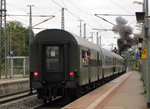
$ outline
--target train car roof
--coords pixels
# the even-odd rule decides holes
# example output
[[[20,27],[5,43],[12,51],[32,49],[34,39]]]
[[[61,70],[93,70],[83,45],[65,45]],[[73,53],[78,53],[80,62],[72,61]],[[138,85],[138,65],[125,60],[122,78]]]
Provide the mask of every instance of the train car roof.
[[[96,50],[100,52],[102,51],[101,48],[100,48],[95,44],[91,42],[90,42],[86,39],[83,38],[79,36],[64,30],[56,29],[48,29],[43,31],[42,31],[37,34],[36,33],[36,37],[34,37],[31,43],[35,41],[36,42],[38,42],[38,40],[46,40],[46,41],[50,40],[50,38],[56,38],[53,36],[57,35],[55,36],[60,36],[62,37],[58,37],[65,40],[71,40],[79,45],[86,47],[91,49]],[[50,36],[51,34],[51,37]]]
[[[106,49],[102,48],[101,48],[103,52],[106,56],[112,57],[116,57],[120,59],[122,59],[124,58],[119,55]]]
[[[95,50],[100,52],[104,52],[102,53],[104,54],[111,57],[118,57],[122,58],[121,56],[114,53],[110,51],[98,46],[95,44],[91,42],[86,39],[83,38],[79,36],[64,30],[56,29],[49,29],[42,31],[36,35],[36,38],[35,36],[31,43],[35,42],[33,41],[37,39],[36,43],[37,42],[42,39],[43,40],[47,40],[45,41],[51,40],[48,38],[52,38],[48,35],[52,35],[53,39],[56,34],[58,36],[63,35],[63,37],[59,37],[62,39],[65,38],[69,40],[72,40],[79,45],[82,46]]]
[[[89,41],[88,40],[78,36],[72,33],[71,33],[77,41],[79,45],[85,46],[91,49],[94,49],[98,51],[102,51],[100,47],[93,43]]]

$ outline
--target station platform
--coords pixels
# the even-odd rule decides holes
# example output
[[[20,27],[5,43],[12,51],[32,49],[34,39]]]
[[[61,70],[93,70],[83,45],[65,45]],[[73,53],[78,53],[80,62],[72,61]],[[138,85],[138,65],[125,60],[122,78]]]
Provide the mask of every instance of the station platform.
[[[29,90],[29,78],[9,78],[7,79],[0,79],[0,97],[11,94],[23,91]]]
[[[147,98],[142,94],[144,91],[144,89],[142,81],[140,80],[140,76],[139,72],[133,71],[126,73],[119,77],[113,80],[97,89],[80,98],[64,107],[61,109],[148,109],[147,106]]]
[[[140,76],[139,72],[130,72],[131,74],[129,77],[120,88],[114,95],[107,103],[104,107],[103,109],[150,109],[150,108],[147,108],[147,100],[146,100],[147,98],[142,94],[144,91],[143,84],[141,80],[140,82]]]

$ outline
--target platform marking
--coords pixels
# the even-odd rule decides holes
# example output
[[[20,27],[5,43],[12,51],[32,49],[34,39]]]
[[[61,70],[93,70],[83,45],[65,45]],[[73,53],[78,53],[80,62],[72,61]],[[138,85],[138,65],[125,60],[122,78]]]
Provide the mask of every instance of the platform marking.
[[[125,109],[122,107],[106,107],[103,109]]]
[[[130,74],[129,73],[122,76],[122,79],[123,77],[122,81],[118,83],[104,94],[96,100],[96,101],[89,105],[86,109],[93,109],[99,104],[110,94],[112,94],[110,93],[114,91],[112,90],[114,90],[127,78]]]

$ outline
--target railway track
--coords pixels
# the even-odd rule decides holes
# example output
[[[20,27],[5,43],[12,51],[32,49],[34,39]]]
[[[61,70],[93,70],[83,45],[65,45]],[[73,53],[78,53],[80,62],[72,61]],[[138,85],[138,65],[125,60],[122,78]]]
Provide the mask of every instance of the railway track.
[[[58,97],[54,99],[50,102],[45,104],[43,104],[43,101],[38,99],[37,98],[36,92],[34,89],[33,94],[28,94],[31,92],[28,90],[25,91],[16,93],[13,93],[8,95],[0,96],[0,109],[11,109],[16,109],[16,107],[12,107],[14,108],[11,107],[15,105],[22,106],[19,108],[24,109],[28,109],[26,108],[31,109],[59,109],[72,102],[73,100],[62,99],[61,97]],[[107,83],[108,82],[110,81],[108,80],[103,83],[104,84],[99,85],[99,87]],[[9,105],[7,104],[11,105],[8,108],[7,106],[4,108],[3,105],[7,105]],[[18,102],[16,103],[12,104],[14,103],[12,102]],[[83,94],[83,97],[85,94],[87,93]]]
[[[44,104],[40,104],[32,108],[33,109],[59,109],[72,102],[74,100],[68,100],[61,98],[63,97],[60,97],[56,98],[50,102],[49,102],[45,104],[43,103]]]
[[[6,95],[0,96],[0,105],[11,102],[17,100],[27,97],[31,96],[36,94],[36,91],[32,92],[34,93],[32,94],[31,95],[29,90],[25,90],[27,91],[24,91],[13,93]]]
[[[66,105],[67,105],[75,100],[72,100],[68,99],[70,100],[63,99],[59,98],[61,99],[53,100],[53,101],[49,103],[43,104],[38,105],[31,109],[59,109],[65,106]],[[94,89],[93,89],[86,93],[81,96],[81,97],[85,95],[90,92],[91,92],[100,87],[106,84],[116,78],[120,76],[121,75],[117,75],[117,76],[111,79],[112,80],[107,79],[109,80],[106,80],[97,87]]]
[[[29,90],[26,91],[14,93],[7,95],[0,96],[0,109],[16,109],[16,107],[20,107],[22,109],[28,109],[26,108],[33,109],[47,109],[45,108],[49,109],[47,108],[52,109],[59,109],[65,105],[64,101],[60,98],[62,97],[58,97],[54,99],[49,103],[44,104],[43,102],[39,102],[37,98],[36,92],[34,89],[33,94],[32,93],[31,95]],[[62,101],[64,102],[59,102]]]

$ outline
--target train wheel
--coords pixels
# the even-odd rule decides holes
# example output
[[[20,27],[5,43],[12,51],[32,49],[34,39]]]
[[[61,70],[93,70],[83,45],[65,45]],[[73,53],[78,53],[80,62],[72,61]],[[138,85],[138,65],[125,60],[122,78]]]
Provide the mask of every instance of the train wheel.
[[[81,89],[78,85],[76,88],[73,88],[69,90],[71,98],[74,99],[76,99],[80,97],[81,95]]]
[[[79,98],[82,94],[82,87],[78,86],[75,90],[76,99],[77,98]]]

